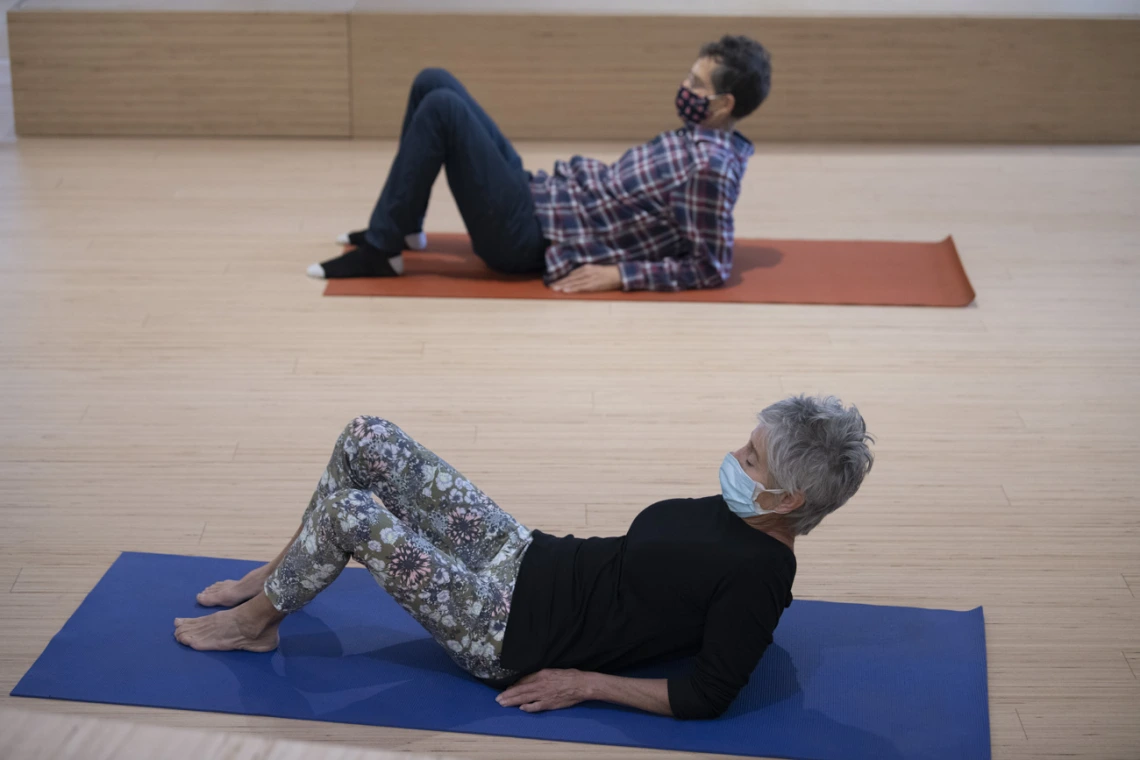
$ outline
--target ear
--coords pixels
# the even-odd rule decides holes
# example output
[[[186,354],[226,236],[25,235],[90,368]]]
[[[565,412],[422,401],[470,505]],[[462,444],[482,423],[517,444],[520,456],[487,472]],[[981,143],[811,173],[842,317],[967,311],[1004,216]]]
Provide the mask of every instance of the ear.
[[[787,514],[803,506],[805,499],[803,492],[783,493],[774,511],[780,514]]]
[[[730,92],[719,96],[719,100],[723,101],[723,105],[721,107],[723,110],[723,114],[730,117],[735,107],[735,98]]]

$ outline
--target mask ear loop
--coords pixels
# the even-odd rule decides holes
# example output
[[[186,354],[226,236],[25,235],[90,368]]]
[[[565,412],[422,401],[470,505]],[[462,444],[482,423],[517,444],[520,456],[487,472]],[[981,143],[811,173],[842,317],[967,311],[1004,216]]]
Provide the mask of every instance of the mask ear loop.
[[[708,97],[708,107],[706,107],[706,120],[709,114],[709,109],[715,101],[730,93],[719,93]]]
[[[756,483],[752,499],[754,505],[758,506],[758,499],[761,494],[766,492],[773,494],[787,494],[787,489],[768,489],[762,484]]]

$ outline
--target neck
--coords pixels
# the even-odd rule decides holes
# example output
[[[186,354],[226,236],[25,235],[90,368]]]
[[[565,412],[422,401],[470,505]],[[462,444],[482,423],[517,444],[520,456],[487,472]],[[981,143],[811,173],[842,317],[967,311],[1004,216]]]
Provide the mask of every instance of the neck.
[[[731,132],[735,131],[737,123],[735,119],[728,118],[721,120],[707,120],[699,125],[703,128]]]
[[[794,550],[794,534],[789,525],[785,516],[777,514],[767,514],[747,518],[743,520],[751,527],[767,534]]]

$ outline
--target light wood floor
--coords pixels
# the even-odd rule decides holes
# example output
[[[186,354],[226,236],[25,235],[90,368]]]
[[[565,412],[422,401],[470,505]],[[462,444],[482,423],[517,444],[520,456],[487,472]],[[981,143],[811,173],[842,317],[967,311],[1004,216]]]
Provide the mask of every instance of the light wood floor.
[[[361,749],[332,743],[319,744],[153,725],[141,725],[99,717],[87,717],[0,708],[0,756],[8,760],[26,760],[46,758],[57,760],[203,760],[215,758],[253,760],[444,760],[444,756]]]
[[[953,232],[978,294],[977,306],[956,310],[683,304],[325,299],[303,267],[334,252],[331,236],[364,221],[392,153],[387,143],[301,141],[27,140],[0,146],[0,691],[6,694],[121,549],[268,559],[289,537],[341,426],[356,413],[387,415],[455,464],[526,524],[551,531],[620,534],[636,512],[657,498],[712,494],[722,453],[743,442],[758,408],[789,393],[828,391],[859,405],[879,440],[876,466],[858,497],[799,545],[799,598],[986,610],[994,757],[1135,758],[1140,742],[1140,305],[1140,149],[758,147],[736,215],[741,236],[936,239]],[[474,757],[681,757],[677,754],[223,715],[4,698],[0,707],[110,716],[144,722]],[[614,158],[622,145],[520,145],[529,166],[543,166],[576,152]],[[428,219],[428,232],[459,230],[458,217],[442,181]]]

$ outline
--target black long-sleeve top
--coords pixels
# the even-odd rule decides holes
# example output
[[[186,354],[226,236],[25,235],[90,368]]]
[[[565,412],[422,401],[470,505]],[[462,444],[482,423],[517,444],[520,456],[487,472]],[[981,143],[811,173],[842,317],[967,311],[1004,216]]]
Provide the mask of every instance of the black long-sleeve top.
[[[652,504],[636,517],[625,536],[610,538],[555,537],[536,530],[517,577],[502,653],[502,666],[528,674],[548,667],[610,672],[678,656],[697,655],[688,675],[668,680],[668,697],[673,716],[683,719],[719,717],[744,685],[770,642],[783,610],[791,604],[796,562],[792,549],[734,515],[720,495],[701,499],[675,499]]]

